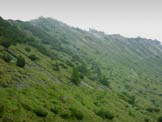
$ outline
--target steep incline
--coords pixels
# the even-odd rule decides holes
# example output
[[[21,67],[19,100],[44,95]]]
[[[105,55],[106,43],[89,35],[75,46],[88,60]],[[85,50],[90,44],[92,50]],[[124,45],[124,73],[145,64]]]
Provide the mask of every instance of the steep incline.
[[[46,18],[40,17],[40,18],[26,22],[0,19],[0,87],[0,121],[5,122],[25,122],[79,122],[77,121],[89,122],[156,122],[162,114],[162,97],[161,89],[162,85],[162,47],[159,41],[141,38],[128,38],[117,35],[110,35],[94,30],[86,31],[72,27],[51,18]],[[74,69],[78,70],[80,82],[76,86],[72,79],[73,71]],[[24,68],[19,67],[16,65],[18,57],[21,55],[25,60],[26,64]]]

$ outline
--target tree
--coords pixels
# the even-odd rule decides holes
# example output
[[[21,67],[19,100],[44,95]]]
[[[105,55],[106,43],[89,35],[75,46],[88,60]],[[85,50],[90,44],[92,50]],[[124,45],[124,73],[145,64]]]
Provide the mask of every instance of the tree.
[[[80,75],[78,69],[74,67],[73,70],[71,78],[71,80],[75,85],[79,85],[80,83]]]
[[[26,66],[25,65],[25,60],[22,56],[18,56],[17,59],[17,66],[22,67]]]

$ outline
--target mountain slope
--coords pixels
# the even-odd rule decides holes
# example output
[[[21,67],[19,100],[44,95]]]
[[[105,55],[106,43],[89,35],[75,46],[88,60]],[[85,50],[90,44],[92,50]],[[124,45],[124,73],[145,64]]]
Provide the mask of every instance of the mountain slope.
[[[159,41],[140,38],[126,38],[119,35],[107,35],[96,30],[84,31],[80,29],[71,27],[63,23],[53,19],[40,17],[41,18],[25,22],[21,21],[5,20],[1,19],[0,23],[1,27],[0,36],[0,40],[1,44],[0,49],[0,61],[1,65],[0,70],[0,82],[1,86],[0,93],[1,98],[0,105],[0,121],[4,122],[9,121],[19,122],[30,121],[65,122],[63,121],[76,122],[80,121],[89,122],[105,122],[109,121],[120,122],[156,122],[161,115],[162,101],[161,95],[162,77],[162,47]],[[80,83],[77,85],[73,84],[72,76],[74,67],[79,71]],[[16,66],[17,58],[20,55],[25,58],[26,64],[24,68]],[[5,40],[10,41],[11,45],[8,49],[3,45]],[[11,61],[7,62],[6,61],[7,54],[11,57]],[[21,36],[21,40],[17,39]]]

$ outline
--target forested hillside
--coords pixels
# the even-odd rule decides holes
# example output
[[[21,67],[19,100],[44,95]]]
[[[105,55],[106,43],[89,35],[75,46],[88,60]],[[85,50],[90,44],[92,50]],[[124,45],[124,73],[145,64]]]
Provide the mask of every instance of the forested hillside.
[[[162,122],[162,50],[162,46],[160,42],[156,40],[147,39],[139,37],[137,38],[127,38],[120,35],[109,35],[99,31],[91,29],[88,31],[83,30],[69,26],[61,22],[51,18],[40,17],[40,18],[26,22],[18,20],[5,20],[0,17],[0,122]]]

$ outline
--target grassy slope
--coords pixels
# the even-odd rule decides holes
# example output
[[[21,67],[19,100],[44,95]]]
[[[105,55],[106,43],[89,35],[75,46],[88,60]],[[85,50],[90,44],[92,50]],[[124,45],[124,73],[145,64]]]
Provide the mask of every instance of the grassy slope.
[[[22,30],[25,30],[36,38],[37,42],[41,44],[48,49],[48,52],[52,52],[52,55],[57,55],[57,58],[51,58],[41,53],[37,48],[24,44],[18,44],[9,48],[9,54],[22,55],[26,60],[27,64],[24,68],[20,68],[15,65],[16,59],[13,55],[12,63],[7,63],[2,59],[0,59],[0,81],[1,85],[0,92],[0,108],[2,112],[0,112],[1,116],[0,121],[15,121],[28,121],[26,122],[35,121],[59,122],[70,121],[101,122],[105,121],[124,122],[143,122],[148,119],[152,122],[156,122],[158,117],[162,114],[161,112],[149,112],[145,110],[148,108],[162,108],[160,94],[161,96],[161,75],[162,71],[161,64],[162,55],[161,51],[161,47],[158,43],[148,40],[140,38],[136,39],[129,39],[119,36],[109,36],[96,32],[87,32],[69,27],[55,20],[41,18],[38,20],[34,20],[25,24],[20,22],[12,22]],[[72,62],[75,66],[78,63],[85,62],[90,72],[82,81],[83,83],[78,87],[74,85],[70,82],[71,72],[71,66],[66,62],[68,61]],[[97,67],[101,67],[101,72],[109,78],[110,84],[109,88],[103,86],[97,81],[96,70],[91,70],[97,65]],[[113,120],[103,119],[95,113],[104,109],[112,113],[114,116]],[[31,54],[35,54],[39,59],[38,61],[32,61],[27,57]],[[52,67],[54,63],[59,63],[60,71],[54,71]],[[135,104],[131,104],[132,97],[135,96]],[[31,48],[31,52],[27,52],[24,48],[29,47]],[[34,24],[34,29],[30,27]],[[0,46],[1,51],[4,48]],[[58,46],[61,50],[57,50]],[[80,61],[76,61],[79,57]],[[66,66],[62,66],[63,63]],[[45,36],[41,35],[44,33]]]

